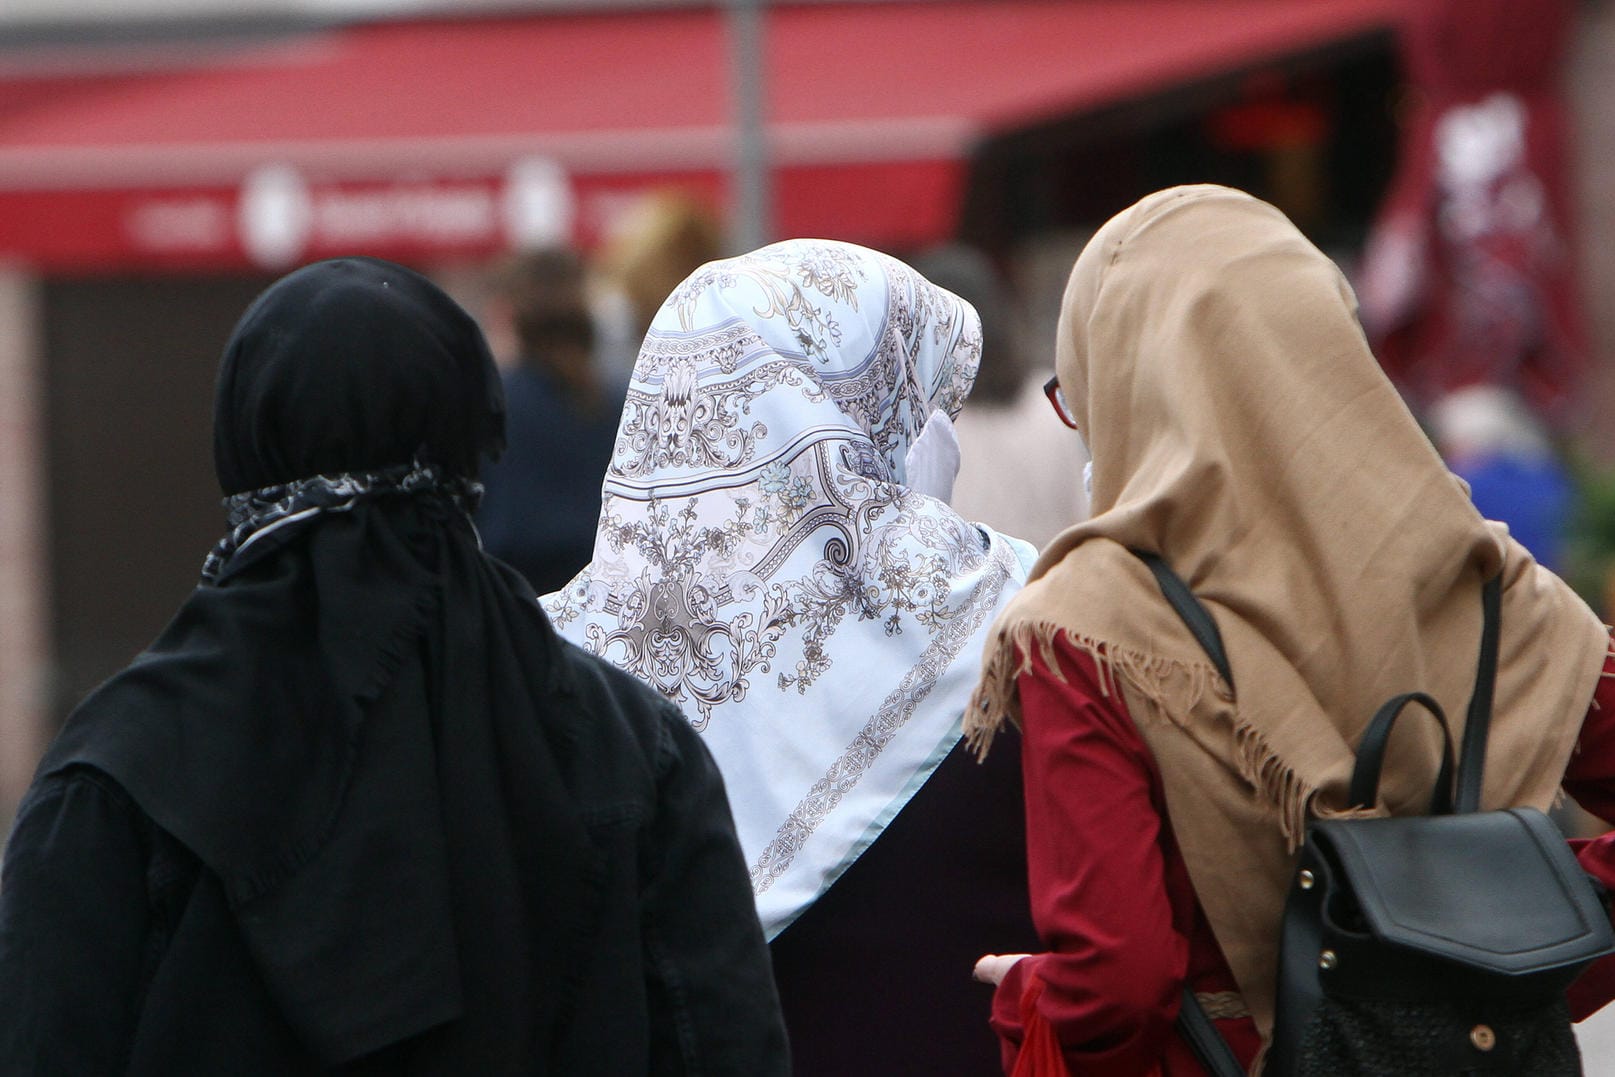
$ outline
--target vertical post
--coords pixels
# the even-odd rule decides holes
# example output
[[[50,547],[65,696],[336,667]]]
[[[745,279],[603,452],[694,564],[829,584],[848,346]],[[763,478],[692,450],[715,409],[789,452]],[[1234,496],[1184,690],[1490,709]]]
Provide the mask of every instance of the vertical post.
[[[742,251],[754,250],[770,241],[772,230],[771,180],[765,117],[766,91],[764,6],[767,0],[728,0],[729,42],[734,135],[734,160],[731,175],[732,196],[731,241]]]
[[[48,676],[48,586],[44,484],[45,424],[37,280],[24,270],[0,269],[0,844],[44,746]]]

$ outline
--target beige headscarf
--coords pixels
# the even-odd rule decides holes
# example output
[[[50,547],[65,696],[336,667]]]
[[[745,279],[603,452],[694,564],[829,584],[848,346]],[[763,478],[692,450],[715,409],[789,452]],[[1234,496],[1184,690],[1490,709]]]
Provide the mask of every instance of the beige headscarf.
[[[1058,378],[1093,453],[1093,518],[1064,532],[1042,553],[1028,585],[995,622],[967,729],[981,751],[1004,720],[1018,717],[1014,683],[1034,645],[1047,650],[1058,631],[1099,660],[1107,691],[1118,685],[1163,775],[1168,813],[1200,900],[1264,1038],[1271,1033],[1278,920],[1306,817],[1343,814],[1356,743],[1377,706],[1396,693],[1418,689],[1440,700],[1457,743],[1476,672],[1484,579],[1502,569],[1501,657],[1484,788],[1484,806],[1551,804],[1609,647],[1608,633],[1585,604],[1496,525],[1483,521],[1379,369],[1356,322],[1354,297],[1341,274],[1277,209],[1235,190],[1199,185],[1158,192],[1108,221],[1078,258],[1064,297],[1056,356]],[[1382,811],[1413,814],[1427,810],[1440,739],[1428,717],[1412,713],[1399,724],[1381,785]],[[1129,546],[1159,552],[1212,611],[1228,652],[1237,696],[1221,681]]]

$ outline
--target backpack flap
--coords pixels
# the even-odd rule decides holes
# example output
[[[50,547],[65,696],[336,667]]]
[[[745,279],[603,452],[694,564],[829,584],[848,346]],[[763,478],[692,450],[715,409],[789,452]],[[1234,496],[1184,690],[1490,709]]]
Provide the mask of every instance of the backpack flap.
[[[1554,824],[1536,809],[1525,809],[1420,817],[1336,819],[1311,824],[1283,917],[1274,1033],[1265,1071],[1271,1077],[1359,1077],[1389,1074],[1481,1074],[1501,1076],[1565,1077],[1582,1072],[1563,993],[1590,961],[1615,951],[1608,915]]]
[[[1565,984],[1584,964],[1615,951],[1609,917],[1557,828],[1544,814],[1529,808],[1428,817],[1331,820],[1312,824],[1308,841],[1332,863],[1336,904],[1324,913],[1327,919],[1356,919],[1377,942],[1451,963],[1474,972],[1513,978],[1540,973],[1563,972]]]

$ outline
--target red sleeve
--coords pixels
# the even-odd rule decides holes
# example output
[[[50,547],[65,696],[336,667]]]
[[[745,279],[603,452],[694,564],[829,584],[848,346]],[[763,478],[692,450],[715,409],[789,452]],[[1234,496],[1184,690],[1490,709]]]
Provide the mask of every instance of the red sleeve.
[[[1027,988],[1042,985],[1034,1008],[1053,1027],[1071,1072],[1090,1077],[1133,1077],[1153,1070],[1170,1038],[1188,962],[1188,941],[1175,927],[1164,875],[1160,811],[1152,796],[1152,767],[1149,754],[1120,701],[1101,692],[1095,663],[1061,641],[1058,652],[1061,679],[1035,655],[1032,669],[1018,680],[1022,719],[1029,880],[1034,924],[1050,952],[1018,963],[996,991],[993,1024],[1005,1043],[1006,1072],[1022,1037],[1020,1005]]]
[[[1582,808],[1608,822],[1615,823],[1615,654],[1608,657],[1564,777],[1564,789]]]
[[[1615,819],[1615,656],[1607,660],[1565,777],[1564,788],[1582,807],[1608,822]],[[1573,1019],[1580,1021],[1615,999],[1615,956],[1594,963],[1567,992]],[[1615,894],[1615,831],[1594,839],[1570,842],[1583,869]]]

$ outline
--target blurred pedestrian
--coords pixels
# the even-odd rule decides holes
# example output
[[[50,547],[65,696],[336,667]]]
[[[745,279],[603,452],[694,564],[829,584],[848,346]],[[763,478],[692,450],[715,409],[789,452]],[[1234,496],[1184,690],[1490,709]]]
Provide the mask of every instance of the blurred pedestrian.
[[[11,833],[0,891],[0,1071],[9,1074],[470,1074],[785,1073],[785,1044],[769,968],[717,770],[679,713],[642,686],[558,639],[520,578],[481,552],[469,521],[479,457],[502,446],[502,403],[494,366],[475,322],[435,286],[411,271],[371,259],[344,259],[307,266],[274,284],[244,313],[224,353],[215,404],[215,459],[231,529],[207,559],[202,581],[152,647],[80,705],[47,755]]]
[[[672,291],[650,327],[633,374],[590,567],[546,603],[561,633],[657,687],[681,706],[725,772],[759,913],[770,939],[798,1077],[982,1072],[998,1055],[974,985],[958,970],[1000,931],[1029,940],[1019,780],[1013,757],[980,772],[962,749],[960,721],[988,624],[1019,585],[1033,550],[962,519],[947,504],[958,459],[949,421],[970,388],[982,350],[978,319],[969,306],[890,257],[849,244],[798,239],[706,266]]]
[[[667,296],[693,271],[723,254],[723,232],[711,209],[687,193],[671,189],[650,192],[636,200],[611,226],[595,259],[597,286],[594,293],[603,328],[600,351],[606,368],[625,377],[632,367],[644,335]]]
[[[1588,364],[1587,332],[1579,292],[1572,132],[1565,92],[1565,57],[1579,18],[1573,0],[1425,0],[1409,7],[1400,37],[1409,86],[1400,114],[1405,120],[1396,170],[1370,235],[1359,275],[1361,317],[1375,353],[1415,408],[1428,408],[1441,394],[1479,382],[1510,386],[1538,413],[1562,420],[1575,409]]]
[[[1434,442],[1450,468],[1468,483],[1472,501],[1484,517],[1507,524],[1512,535],[1542,564],[1557,571],[1563,567],[1564,550],[1575,509],[1575,493],[1570,475],[1554,450],[1545,430],[1517,393],[1500,386],[1474,385],[1445,394],[1430,408],[1427,417]]]
[[[584,265],[577,254],[561,247],[520,253],[505,266],[499,281],[500,306],[512,323],[519,350],[517,361],[503,376],[506,410],[506,452],[485,464],[481,475],[487,492],[475,518],[487,551],[517,569],[531,584],[534,595],[558,589],[589,561],[600,504],[600,484],[609,461],[626,385],[601,369],[596,360],[594,322],[586,299]]]
[[[1201,1074],[1202,1068],[1173,1028],[1183,985],[1191,986],[1247,1068],[1272,1032],[1280,914],[1307,819],[1346,812],[1356,745],[1372,713],[1391,695],[1422,688],[1454,715],[1466,713],[1481,635],[1483,580],[1502,573],[1501,644],[1483,806],[1551,805],[1561,785],[1602,817],[1615,817],[1615,688],[1608,631],[1572,591],[1475,510],[1368,351],[1342,274],[1274,208],[1226,187],[1175,188],[1147,198],[1106,223],[1075,262],[1057,337],[1058,405],[1093,450],[1093,516],[1046,547],[1027,585],[995,625],[967,728],[983,749],[1009,718],[1021,724],[1033,914],[1048,953],[987,955],[976,974],[998,984],[993,1011],[1009,1070],[1030,1031],[1052,1032],[1072,1075]],[[1214,616],[1238,689],[1224,683],[1132,549],[1158,553],[1191,587]],[[1396,816],[1426,812],[1441,741],[1429,735],[1388,756],[1382,807]],[[1583,866],[1607,883],[1615,882],[1615,839],[1600,839],[1582,853]],[[1579,1016],[1607,1002],[1615,983],[1584,978],[1569,1001]]]
[[[934,283],[962,297],[976,308],[983,326],[982,362],[973,388],[954,424],[961,449],[961,464],[951,503],[959,515],[1021,538],[1040,548],[1087,511],[1082,476],[1085,459],[1073,452],[1065,429],[1050,412],[1043,388],[1047,372],[1029,370],[1020,344],[1021,316],[1002,276],[982,251],[954,243],[931,250],[914,261],[915,268]],[[1015,480],[1005,481],[1005,469],[1013,469]]]

